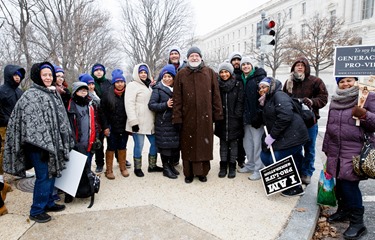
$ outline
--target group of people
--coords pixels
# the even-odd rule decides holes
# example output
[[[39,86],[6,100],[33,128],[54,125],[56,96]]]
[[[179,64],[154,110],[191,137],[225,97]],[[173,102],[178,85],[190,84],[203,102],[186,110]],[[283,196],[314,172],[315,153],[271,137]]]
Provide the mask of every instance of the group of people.
[[[310,108],[319,120],[319,110],[328,103],[328,93],[324,83],[321,79],[310,74],[310,66],[306,58],[298,58],[292,66],[290,77],[283,85],[279,80],[269,77],[264,69],[256,66],[252,58],[244,57],[238,52],[233,52],[227,61],[220,64],[217,72],[205,65],[200,48],[192,47],[187,51],[187,60],[182,62],[181,51],[178,47],[171,47],[168,64],[161,70],[157,81],[153,80],[151,70],[146,63],[137,64],[133,70],[132,80],[127,82],[121,69],[112,70],[112,80],[107,80],[105,67],[98,63],[93,66],[90,74],[83,74],[73,83],[71,93],[64,79],[64,69],[47,62],[37,63],[32,66],[30,75],[33,85],[23,94],[18,87],[27,72],[22,67],[11,65],[4,68],[4,85],[0,87],[1,97],[0,113],[3,162],[0,167],[1,215],[7,212],[3,202],[10,187],[4,180],[2,166],[10,174],[24,176],[26,170],[34,167],[36,176],[30,219],[43,223],[51,219],[47,212],[64,210],[65,206],[55,203],[53,198],[55,178],[60,176],[72,148],[87,156],[87,165],[91,167],[91,159],[95,153],[96,172],[103,171],[105,158],[105,176],[109,179],[114,179],[113,162],[116,155],[122,177],[129,177],[127,169],[131,164],[126,159],[128,137],[132,136],[134,143],[133,155],[134,173],[137,177],[143,177],[142,164],[142,153],[145,136],[151,144],[148,153],[148,172],[162,172],[164,176],[175,180],[180,173],[175,168],[181,156],[185,183],[191,183],[196,176],[202,182],[206,182],[213,158],[213,135],[220,138],[220,169],[217,177],[235,178],[236,173],[250,173],[249,180],[261,179],[259,169],[292,154],[304,185],[309,184],[314,171],[315,146],[318,129],[317,123],[308,129],[293,104],[295,98]],[[332,97],[322,152],[327,154],[327,172],[337,178],[338,211],[330,217],[328,221],[340,221],[349,217],[351,224],[344,236],[359,236],[367,230],[362,221],[364,211],[359,185],[360,178],[354,174],[350,159],[361,151],[364,133],[372,137],[375,130],[374,117],[375,107],[372,103],[373,93],[369,93],[368,98],[362,107],[358,107],[358,88],[355,84],[357,78],[349,76],[337,78],[338,89]],[[297,196],[305,194],[301,185],[282,191],[282,196]],[[158,152],[162,162],[162,168],[156,165]],[[361,127],[355,126],[353,116],[360,120]],[[104,158],[103,139],[108,139]],[[65,196],[65,202],[72,201],[72,196]],[[271,146],[274,152],[274,160],[270,150]]]

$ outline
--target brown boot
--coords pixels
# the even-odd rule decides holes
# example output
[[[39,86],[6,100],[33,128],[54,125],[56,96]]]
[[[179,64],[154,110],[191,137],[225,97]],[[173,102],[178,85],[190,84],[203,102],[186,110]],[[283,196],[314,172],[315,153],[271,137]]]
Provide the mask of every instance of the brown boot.
[[[2,190],[1,191],[1,197],[3,200],[4,201],[5,201],[7,193],[12,191],[12,190],[11,186],[7,183],[4,183],[4,186]]]
[[[126,150],[118,150],[118,158],[120,170],[123,177],[128,177],[129,175],[129,174],[126,167]]]
[[[0,209],[0,216],[4,215],[8,213],[8,211],[5,205],[5,203]]]
[[[113,165],[114,151],[108,151],[107,149],[106,154],[106,168],[105,175],[108,179],[112,180],[116,178],[115,177],[113,173]]]

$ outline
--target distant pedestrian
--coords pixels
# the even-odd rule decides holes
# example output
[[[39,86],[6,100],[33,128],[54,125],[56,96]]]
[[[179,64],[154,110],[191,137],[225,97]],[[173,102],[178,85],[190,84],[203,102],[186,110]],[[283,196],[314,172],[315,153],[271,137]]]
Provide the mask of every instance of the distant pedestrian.
[[[54,67],[56,74],[56,81],[55,86],[57,91],[60,95],[63,101],[63,103],[66,109],[68,107],[69,101],[71,98],[71,94],[68,88],[68,85],[65,79],[65,73],[64,69],[60,66],[54,65]]]
[[[183,164],[183,169],[186,183],[191,183],[196,175],[201,182],[206,182],[208,173],[210,169],[210,162],[213,158],[213,122],[223,119],[223,114],[217,75],[212,69],[204,65],[202,58],[201,50],[196,47],[192,47],[188,50],[187,57],[188,59],[187,66],[179,71],[176,76],[174,85],[173,108],[173,118],[172,122],[177,126],[181,126],[181,132],[180,139]]]
[[[239,141],[243,139],[243,106],[244,100],[243,83],[235,79],[233,73],[233,66],[229,63],[224,62],[220,64],[218,69],[219,73],[219,77],[218,79],[221,98],[222,102],[224,119],[220,121],[215,122],[215,135],[220,138],[220,170],[218,176],[221,178],[226,177],[228,166],[229,168],[228,178],[234,178],[236,174],[236,162],[238,154]]]
[[[353,168],[353,157],[359,155],[363,146],[365,139],[365,134],[369,137],[373,145],[375,141],[374,135],[375,129],[375,94],[370,91],[363,108],[358,106],[359,87],[355,84],[358,78],[349,76],[347,77],[336,77],[338,87],[335,93],[332,97],[329,109],[328,119],[322,149],[327,157],[327,173],[336,178],[336,195],[338,206],[337,211],[328,218],[328,222],[340,222],[350,220],[350,225],[343,234],[345,239],[358,239],[367,232],[363,219],[364,209],[361,191],[359,187],[360,181],[364,179],[356,175]],[[356,120],[352,117],[356,117],[360,122],[360,126],[356,126]]]
[[[316,119],[320,119],[319,110],[327,104],[328,94],[325,84],[321,79],[310,74],[310,66],[308,61],[305,57],[300,57],[292,64],[290,78],[285,83],[283,87],[283,91],[293,98],[298,98],[314,112]],[[307,142],[304,146],[304,158],[301,164],[302,168],[300,173],[302,182],[305,184],[309,184],[314,171],[315,153],[315,148],[318,131],[318,125],[317,123],[308,129],[310,141]]]
[[[163,175],[172,179],[176,179],[179,172],[174,168],[174,164],[179,161],[180,155],[179,131],[172,125],[173,101],[173,86],[176,73],[175,67],[171,64],[169,64],[162,68],[161,74],[162,78],[153,88],[153,91],[148,105],[150,110],[154,111],[156,115],[155,118],[155,140],[157,148],[162,160],[163,166]]]

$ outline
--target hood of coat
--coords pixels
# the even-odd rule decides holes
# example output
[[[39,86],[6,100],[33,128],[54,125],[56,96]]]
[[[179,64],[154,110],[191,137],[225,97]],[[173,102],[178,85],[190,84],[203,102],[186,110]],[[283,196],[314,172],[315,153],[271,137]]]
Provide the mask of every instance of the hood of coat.
[[[16,89],[22,81],[25,77],[26,72],[25,69],[17,65],[7,65],[4,69],[4,84],[6,84],[14,89]],[[13,77],[17,71],[22,75],[20,82],[20,83],[16,83],[13,78]]]
[[[40,62],[42,63],[37,63],[33,64],[30,73],[30,77],[33,82],[40,86],[45,87],[40,74],[41,70],[41,66],[45,65],[49,65],[52,72],[53,80],[52,85],[55,85],[56,81],[56,76],[55,71],[53,65],[49,62]]]
[[[270,88],[269,92],[267,92],[267,98],[271,98],[275,93],[275,92],[283,90],[282,89],[282,83],[278,80],[271,77],[267,77],[271,79]]]
[[[305,66],[305,79],[309,77],[311,72],[310,65],[308,61],[305,57],[301,57],[297,59],[293,64],[291,68],[291,71],[289,72],[294,72],[295,65],[298,63],[303,63]]]
[[[137,82],[142,83],[141,79],[139,77],[138,73],[139,67],[143,65],[147,67],[148,69],[148,71],[147,78],[151,80],[152,79],[152,75],[151,70],[147,64],[145,63],[139,63],[141,64],[137,64],[133,69],[133,81]]]

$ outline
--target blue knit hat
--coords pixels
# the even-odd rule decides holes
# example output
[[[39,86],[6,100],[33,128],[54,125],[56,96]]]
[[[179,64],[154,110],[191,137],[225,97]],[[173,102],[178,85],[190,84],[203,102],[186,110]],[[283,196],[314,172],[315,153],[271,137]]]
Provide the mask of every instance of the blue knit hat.
[[[126,80],[124,76],[123,75],[123,71],[119,69],[116,69],[112,71],[112,84],[114,84],[119,81],[123,81],[126,82]]]
[[[20,70],[17,70],[14,74],[14,75],[18,75],[21,79],[23,79],[23,75]]]
[[[91,75],[84,73],[85,74],[80,74],[79,77],[79,81],[84,82],[88,85],[88,84],[93,83],[95,83],[94,79]]]
[[[351,76],[346,76],[344,77],[336,77],[336,81],[338,85],[339,83],[342,79],[350,77]],[[356,77],[351,77],[354,78],[357,82],[358,80],[358,78]]]
[[[148,69],[147,66],[143,65],[142,65],[141,65],[138,70],[138,73],[142,71],[145,71],[148,75],[149,71]]]
[[[162,77],[165,76],[163,75],[167,73],[171,75],[172,75],[173,79],[174,78],[176,74],[176,70],[173,64],[167,64],[166,67],[165,65],[161,71],[160,76]]]
[[[62,67],[61,66],[53,65],[55,70],[56,75],[59,71],[60,72],[64,73],[64,71]]]
[[[106,74],[106,70],[104,66],[105,65],[99,64],[101,63],[97,63],[93,65],[91,73],[93,75],[96,70],[101,70],[104,72],[104,76]]]
[[[270,77],[266,77],[262,79],[259,83],[259,85],[264,84],[268,86],[272,85],[271,84],[272,79]]]
[[[41,71],[43,69],[47,68],[51,70],[53,73],[54,71],[54,69],[52,69],[51,65],[47,64],[43,64],[41,65],[39,70]]]

